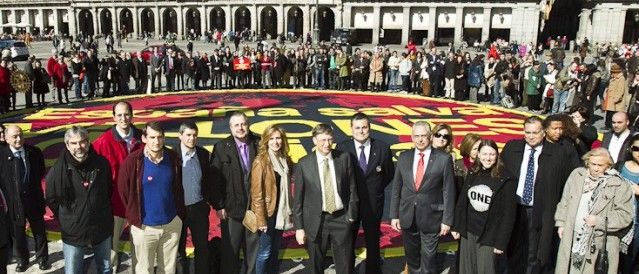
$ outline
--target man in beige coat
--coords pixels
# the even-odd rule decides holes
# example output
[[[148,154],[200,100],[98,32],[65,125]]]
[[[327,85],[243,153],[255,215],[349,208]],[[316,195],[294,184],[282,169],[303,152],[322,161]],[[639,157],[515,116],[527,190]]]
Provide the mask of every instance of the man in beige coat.
[[[611,64],[611,76],[609,85],[604,95],[604,100],[602,103],[602,110],[606,111],[605,124],[606,128],[611,128],[612,117],[616,112],[621,111],[626,111],[630,97],[628,90],[628,86],[625,78],[623,74],[620,66],[615,63]]]

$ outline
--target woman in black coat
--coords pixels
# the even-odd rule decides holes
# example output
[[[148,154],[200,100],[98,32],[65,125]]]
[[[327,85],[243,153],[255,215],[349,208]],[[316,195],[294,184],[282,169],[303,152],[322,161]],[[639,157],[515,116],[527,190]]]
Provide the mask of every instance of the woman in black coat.
[[[42,107],[46,106],[45,94],[50,91],[48,83],[50,82],[50,78],[48,74],[45,69],[41,65],[40,59],[39,60],[34,61],[33,75],[34,77],[33,86],[33,93],[36,94],[36,99],[38,107]]]
[[[494,259],[496,255],[501,255],[506,250],[514,223],[517,204],[515,198],[517,184],[511,177],[504,175],[502,163],[498,153],[498,148],[495,142],[491,140],[481,140],[479,147],[479,153],[465,180],[456,206],[454,224],[452,228],[452,234],[455,239],[461,238],[459,253],[460,260],[458,269],[460,274],[475,273],[487,274],[495,273]]]
[[[468,95],[466,91],[467,91],[467,65],[462,55],[457,55],[455,65],[455,76],[454,87],[455,93],[454,98],[459,101],[466,100]]]

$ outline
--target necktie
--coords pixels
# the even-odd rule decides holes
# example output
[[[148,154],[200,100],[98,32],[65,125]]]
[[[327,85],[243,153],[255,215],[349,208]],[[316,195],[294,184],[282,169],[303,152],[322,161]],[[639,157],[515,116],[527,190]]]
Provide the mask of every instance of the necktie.
[[[365,147],[366,146],[363,145],[359,146],[360,150],[360,152],[358,162],[359,162],[359,166],[363,172],[364,173],[366,173],[367,169],[367,163],[364,149]]]
[[[17,172],[17,176],[21,183],[23,183],[25,182],[26,168],[23,159],[21,151],[17,151],[15,152],[15,156],[17,163],[16,162]]]
[[[248,173],[249,170],[248,157],[247,145],[245,144],[241,144],[240,146],[242,162],[243,168],[245,173]]]
[[[325,158],[323,162],[323,169],[322,173],[324,184],[323,189],[324,187],[324,199],[325,211],[331,214],[336,210],[335,195],[333,187],[332,178],[329,167],[328,158]]]
[[[415,187],[417,191],[419,189],[424,176],[425,167],[424,158],[424,153],[420,152],[419,155],[419,159],[415,176]]]
[[[527,167],[524,187],[522,200],[524,204],[528,205],[532,202],[533,194],[533,188],[534,174],[535,164],[534,160],[535,160],[534,156],[536,151],[535,149],[531,149],[530,155],[528,161]]]

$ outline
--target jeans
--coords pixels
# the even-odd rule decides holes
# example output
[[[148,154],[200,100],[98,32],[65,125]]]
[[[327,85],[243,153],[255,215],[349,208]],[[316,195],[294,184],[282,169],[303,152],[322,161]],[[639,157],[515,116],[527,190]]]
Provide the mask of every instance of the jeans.
[[[554,89],[554,100],[552,108],[551,114],[554,114],[562,112],[565,110],[567,101],[568,99],[569,91],[567,90],[560,90],[556,89],[555,91]]]
[[[325,89],[324,76],[324,69],[322,68],[315,70],[316,88],[317,89]]]
[[[267,233],[259,232],[259,245],[257,253],[255,272],[257,274],[261,274],[266,273],[271,274],[278,273],[278,266],[280,242],[282,237],[282,231],[275,229],[276,216],[274,215],[267,220]]]
[[[390,71],[389,69],[389,74],[388,88],[386,89],[391,90],[396,90],[397,88],[397,82],[398,74],[398,70],[395,70],[391,69]]]
[[[85,250],[87,247],[74,246],[63,242],[63,249],[65,268],[65,274],[70,274],[85,273],[84,260]],[[111,274],[112,272],[110,255],[111,253],[111,247],[112,241],[111,237],[109,237],[93,247],[93,252],[96,264],[96,273],[102,273]]]
[[[620,273],[625,274],[634,274],[634,270],[637,264],[637,258],[639,255],[639,228],[635,219],[635,223],[633,239],[628,249],[628,254],[622,254],[620,259],[620,265],[619,265],[621,269]]]
[[[83,97],[81,92],[82,88],[81,81],[80,83],[79,77],[73,77],[73,87],[75,94],[76,99],[80,99]]]
[[[501,90],[501,84],[499,78],[496,79],[495,84],[493,87],[493,98],[492,103],[496,104],[500,104],[501,102],[501,93],[500,88]]]

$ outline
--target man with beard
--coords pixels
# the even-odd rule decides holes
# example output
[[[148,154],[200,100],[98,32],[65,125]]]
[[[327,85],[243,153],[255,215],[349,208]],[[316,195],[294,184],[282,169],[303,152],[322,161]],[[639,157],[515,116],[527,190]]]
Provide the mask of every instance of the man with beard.
[[[60,223],[61,229],[65,267],[66,273],[80,273],[85,271],[85,249],[91,247],[95,258],[97,273],[111,273],[110,255],[112,242],[111,237],[113,222],[111,215],[111,205],[110,201],[112,188],[110,165],[105,158],[95,153],[90,147],[87,130],[81,127],[73,126],[66,131],[64,138],[66,149],[60,156],[49,172],[46,178],[46,197],[50,208]]]
[[[0,187],[6,195],[9,221],[14,253],[17,263],[15,272],[25,272],[29,267],[29,253],[25,229],[28,222],[33,234],[35,242],[35,257],[41,271],[48,270],[51,266],[48,261],[48,253],[47,238],[44,224],[45,204],[41,183],[45,171],[44,158],[40,148],[24,143],[22,129],[14,125],[10,125],[5,128],[5,137],[8,144],[0,149],[0,174]]]

